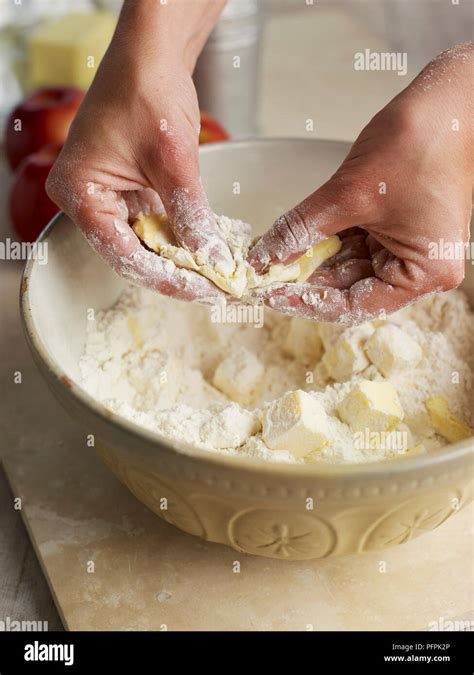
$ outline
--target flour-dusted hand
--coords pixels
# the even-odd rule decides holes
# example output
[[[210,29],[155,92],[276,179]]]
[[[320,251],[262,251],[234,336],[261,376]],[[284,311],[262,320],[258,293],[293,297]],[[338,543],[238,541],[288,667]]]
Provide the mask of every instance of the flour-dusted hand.
[[[108,261],[119,274],[162,293],[189,300],[215,297],[222,294],[207,280],[194,273],[176,269],[170,264],[144,249],[129,225],[141,211],[146,214],[166,211],[178,242],[193,252],[204,249],[211,264],[229,275],[234,269],[231,254],[217,226],[200,181],[198,143],[200,119],[197,98],[191,75],[197,57],[224,4],[224,0],[205,0],[201,2],[159,3],[155,0],[125,1],[113,40],[71,129],[68,139],[47,181],[48,194],[80,227],[93,247]]]
[[[249,261],[259,273],[271,264],[292,262],[319,240],[338,233],[343,240],[342,249],[333,259],[313,274],[308,283],[283,285],[260,293],[266,304],[282,312],[318,320],[356,323],[374,317],[383,311],[392,312],[428,293],[454,288],[462,281],[464,273],[464,259],[437,259],[432,255],[436,242],[468,243],[471,210],[472,176],[472,89],[473,45],[461,45],[442,54],[425,68],[412,84],[377,114],[359,136],[346,159],[331,179],[301,203],[280,218],[250,252]]]

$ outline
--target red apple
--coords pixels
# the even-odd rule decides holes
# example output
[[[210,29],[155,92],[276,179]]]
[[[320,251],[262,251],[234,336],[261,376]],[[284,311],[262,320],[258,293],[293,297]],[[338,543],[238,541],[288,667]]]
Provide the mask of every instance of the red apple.
[[[228,133],[214,117],[205,112],[201,111],[200,115],[201,119],[201,128],[199,136],[199,143],[202,144],[228,140],[230,137]]]
[[[45,182],[52,166],[61,149],[61,145],[47,145],[24,159],[14,174],[9,197],[9,208],[11,221],[21,240],[31,242],[35,241],[42,230],[51,219],[60,209],[49,198],[45,189]]]
[[[7,158],[12,169],[16,168],[23,158],[45,145],[52,144],[64,144],[71,123],[84,97],[84,91],[74,87],[53,87],[38,90],[29,96],[13,109],[7,121],[5,133],[5,146]]]

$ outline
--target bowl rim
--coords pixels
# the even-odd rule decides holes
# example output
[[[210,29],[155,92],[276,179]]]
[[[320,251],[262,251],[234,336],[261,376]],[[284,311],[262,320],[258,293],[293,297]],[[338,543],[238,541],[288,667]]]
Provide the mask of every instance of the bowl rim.
[[[30,280],[37,261],[33,257],[29,257],[23,269],[20,288],[20,311],[23,329],[29,347],[38,365],[42,364],[45,370],[40,369],[42,375],[56,384],[70,401],[80,405],[87,412],[113,431],[120,430],[130,440],[143,441],[157,451],[164,451],[168,454],[176,454],[183,459],[187,458],[201,465],[210,465],[224,469],[235,469],[248,473],[263,475],[270,474],[289,479],[294,478],[311,480],[325,478],[354,478],[362,476],[366,479],[402,475],[441,465],[446,466],[463,460],[474,452],[474,437],[433,450],[422,455],[403,458],[396,457],[379,461],[348,464],[335,464],[323,462],[311,464],[271,462],[247,456],[230,455],[196,448],[184,442],[174,442],[115,413],[93,397],[79,384],[71,379],[52,357],[36,329],[30,299]],[[350,144],[344,141],[278,137],[274,138],[250,139],[212,143],[200,147],[200,154],[209,154],[222,148],[231,149],[248,145],[303,143],[307,144],[341,146],[348,148]],[[71,220],[60,210],[38,236],[37,242],[47,241],[61,219]]]

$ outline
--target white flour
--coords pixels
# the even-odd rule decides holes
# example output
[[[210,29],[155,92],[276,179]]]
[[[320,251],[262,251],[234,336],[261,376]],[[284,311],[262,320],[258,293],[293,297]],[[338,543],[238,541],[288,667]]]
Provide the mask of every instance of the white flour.
[[[113,307],[100,313],[88,326],[86,348],[80,364],[84,388],[113,411],[164,437],[213,452],[251,455],[270,461],[293,462],[362,462],[394,457],[394,450],[357,448],[350,428],[338,419],[336,407],[357,378],[383,379],[372,363],[352,378],[337,383],[329,380],[324,364],[324,353],[346,329],[338,325],[316,323],[293,319],[267,310],[262,328],[252,324],[212,323],[212,308],[171,300],[140,288],[129,288]],[[433,295],[389,317],[387,321],[400,327],[420,345],[423,355],[416,368],[405,369],[387,378],[397,390],[405,415],[403,428],[410,438],[409,447],[422,443],[427,450],[447,443],[432,428],[424,403],[427,398],[440,394],[448,400],[452,411],[472,426],[471,371],[473,363],[472,337],[474,330],[474,318],[461,291]],[[330,443],[321,450],[312,452],[304,459],[297,459],[290,452],[270,450],[261,439],[262,409],[269,402],[296,388],[308,391],[320,402],[330,417]],[[237,386],[241,392],[238,405],[212,384],[215,370],[229,354],[222,371],[236,363],[235,375],[229,377],[229,387]],[[244,368],[246,359],[261,364],[258,368]]]

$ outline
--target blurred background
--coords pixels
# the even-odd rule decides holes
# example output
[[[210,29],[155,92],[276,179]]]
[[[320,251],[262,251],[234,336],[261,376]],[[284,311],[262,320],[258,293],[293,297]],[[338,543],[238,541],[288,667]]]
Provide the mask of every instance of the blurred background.
[[[219,24],[211,36],[196,70],[196,79],[202,107],[215,115],[234,137],[252,136],[259,132],[286,135],[301,132],[297,125],[293,128],[294,108],[307,109],[317,118],[318,136],[339,135],[349,139],[364,120],[365,97],[374,97],[378,106],[384,103],[387,97],[408,83],[407,78],[384,72],[386,83],[379,92],[373,78],[353,72],[353,52],[365,49],[407,52],[410,76],[414,74],[440,51],[456,43],[472,39],[474,3],[470,0],[230,0]],[[63,35],[63,45],[71,47],[85,41],[99,60],[109,40],[115,18],[120,10],[120,0],[0,0],[0,114],[3,121],[12,106],[27,92],[37,87],[55,84],[86,86],[96,70],[64,69],[62,80],[50,69],[50,74],[38,72],[38,45],[47,33],[53,41],[56,24],[57,40]],[[56,19],[78,13],[96,12],[80,28],[76,18],[76,29]],[[348,79],[358,84],[348,94]],[[97,14],[98,9],[110,12],[111,17]],[[240,57],[240,67],[235,67],[234,56]],[[307,104],[308,91],[311,95],[312,105]]]

